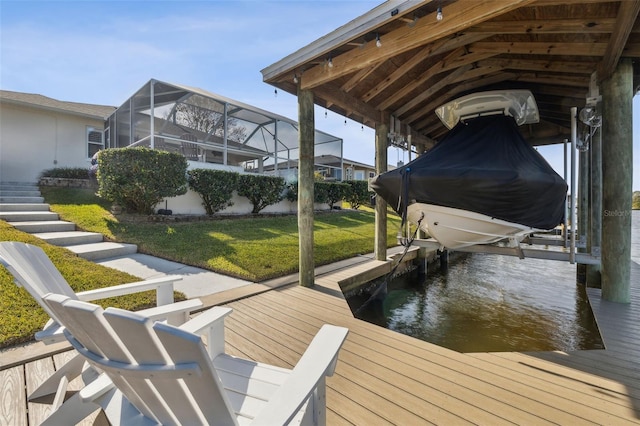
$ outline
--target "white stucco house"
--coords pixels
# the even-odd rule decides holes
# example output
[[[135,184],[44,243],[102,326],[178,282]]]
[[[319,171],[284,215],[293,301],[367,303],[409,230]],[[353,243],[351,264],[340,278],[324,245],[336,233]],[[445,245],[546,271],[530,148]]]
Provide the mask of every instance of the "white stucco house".
[[[0,90],[0,182],[37,182],[41,171],[57,167],[88,167],[93,154],[104,147],[103,131],[105,119],[115,111],[116,107],[61,101],[40,95]]]

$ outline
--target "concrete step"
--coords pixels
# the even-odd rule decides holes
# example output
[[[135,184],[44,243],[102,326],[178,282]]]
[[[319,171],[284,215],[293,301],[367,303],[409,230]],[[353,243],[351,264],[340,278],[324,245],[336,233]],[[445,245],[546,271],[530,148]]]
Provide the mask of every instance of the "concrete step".
[[[22,212],[45,211],[49,211],[51,205],[43,203],[4,203],[0,202],[0,212]]]
[[[59,220],[59,216],[57,213],[48,211],[37,211],[33,212],[27,211],[22,211],[4,212],[0,211],[0,219],[10,222],[38,221],[45,221],[50,220],[52,221]]]
[[[49,232],[33,233],[34,236],[44,240],[51,244],[58,246],[66,246],[97,243],[103,242],[103,235],[99,233],[79,231],[67,231],[65,232]]]
[[[0,182],[0,192],[7,190],[39,190],[39,187],[37,183],[19,182]]]
[[[25,203],[29,204],[34,203],[44,203],[44,197],[38,196],[6,196],[0,195],[0,203]]]
[[[76,225],[72,222],[56,220],[51,220],[47,221],[20,221],[10,222],[8,223],[17,229],[24,232],[31,233],[58,232],[75,231]]]
[[[75,245],[66,247],[66,248],[72,251],[82,258],[89,260],[95,260],[127,255],[133,254],[137,252],[137,246],[133,244],[127,244],[111,242],[103,242],[99,243]]]
[[[13,189],[2,189],[0,192],[0,196],[7,197],[14,197],[18,196],[23,197],[37,197],[41,195],[40,191],[37,188],[32,190],[26,189],[17,189],[11,188]]]

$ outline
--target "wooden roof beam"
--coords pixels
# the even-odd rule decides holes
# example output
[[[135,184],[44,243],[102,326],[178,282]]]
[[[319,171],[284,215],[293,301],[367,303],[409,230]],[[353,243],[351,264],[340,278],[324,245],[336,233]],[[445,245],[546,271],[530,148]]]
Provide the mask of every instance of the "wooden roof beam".
[[[428,98],[453,82],[458,80],[464,74],[471,69],[472,65],[467,65],[457,69],[449,74],[441,78],[430,87],[412,99],[394,112],[393,115],[398,117],[406,113],[428,99]],[[412,120],[405,120],[410,124]]]
[[[475,53],[488,53],[513,54],[536,55],[554,55],[577,56],[590,56],[599,57],[603,56],[607,47],[607,43],[581,43],[559,42],[478,42],[469,45],[469,51]]]
[[[349,111],[363,117],[363,122],[376,123],[380,120],[380,111],[365,103],[337,87],[330,84],[327,84],[323,86],[322,94],[318,93],[317,96],[321,96],[323,100],[329,104],[341,105],[345,111]]]
[[[375,97],[408,72],[430,57],[449,51],[456,50],[465,45],[474,42],[479,41],[490,36],[490,34],[475,34],[471,35],[465,34],[461,35],[457,34],[452,37],[432,43],[426,46],[414,55],[395,71],[370,90],[363,96],[363,100],[368,101]]]
[[[574,61],[570,62],[564,61],[539,60],[529,59],[516,59],[496,57],[477,62],[479,67],[498,67],[506,69],[532,71],[586,74],[591,75],[596,68],[598,62],[580,62]]]
[[[399,90],[392,95],[388,97],[381,103],[377,107],[382,110],[386,109],[404,97],[408,95],[417,88],[424,84],[434,76],[444,72],[472,64],[480,60],[488,58],[497,55],[494,53],[464,54],[464,49],[460,48],[450,54],[445,58],[437,63],[429,69],[425,71],[419,79],[405,85]]]
[[[332,59],[333,67],[316,66],[306,71],[305,78],[302,82],[301,89],[311,89],[335,79],[355,72],[368,66],[396,55],[406,52],[464,30],[470,26],[489,20],[528,4],[534,0],[495,0],[476,4],[471,8],[464,2],[456,2],[443,7],[443,12],[446,18],[440,22],[435,19],[435,12],[420,19],[412,27],[404,25],[397,29],[381,36],[382,47],[378,48],[375,43],[369,43],[361,48],[355,48]]]
[[[609,33],[613,31],[616,25],[616,18],[593,17],[595,18],[567,19],[539,20],[507,21],[494,20],[481,23],[466,30],[471,33],[510,34],[570,34],[593,33]]]
[[[609,77],[615,69],[622,54],[630,34],[640,11],[640,1],[621,1],[616,21],[616,24],[606,49],[605,54],[598,68],[598,79],[601,81]]]

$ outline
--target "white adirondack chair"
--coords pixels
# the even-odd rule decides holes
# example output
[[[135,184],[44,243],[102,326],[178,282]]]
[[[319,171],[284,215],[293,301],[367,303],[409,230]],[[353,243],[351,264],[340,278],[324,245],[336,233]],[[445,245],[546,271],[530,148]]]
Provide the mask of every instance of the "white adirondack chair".
[[[63,331],[65,325],[43,301],[43,297],[50,292],[63,294],[72,299],[85,300],[95,300],[156,289],[157,307],[139,311],[151,320],[166,320],[173,324],[181,324],[189,319],[189,313],[203,306],[199,299],[195,299],[174,303],[173,290],[173,283],[182,279],[181,276],[174,275],[93,290],[75,293],[42,249],[36,246],[19,242],[0,242],[0,263],[12,274],[17,285],[24,287],[51,317],[42,331],[36,333],[35,338],[48,345],[66,340]],[[29,400],[35,400],[55,393],[54,408],[62,404],[68,382],[82,373],[85,384],[99,375],[93,370],[86,371],[85,359],[77,355],[59,369],[43,383],[29,396]]]
[[[281,425],[293,423],[312,424],[326,424],[325,376],[333,375],[340,347],[349,331],[345,328],[324,324],[292,371],[234,357],[224,354],[224,317],[232,312],[230,308],[213,307],[179,327],[152,321],[136,313],[114,308],[103,309],[96,305],[71,299],[63,295],[51,294],[44,297],[45,302],[67,325],[65,334],[75,349],[104,374],[73,397],[73,403],[53,413],[44,424],[68,424],[69,411],[88,403],[94,409],[96,404],[102,407],[109,421],[115,425],[186,424],[236,425],[240,424]],[[199,334],[208,331],[208,351]]]

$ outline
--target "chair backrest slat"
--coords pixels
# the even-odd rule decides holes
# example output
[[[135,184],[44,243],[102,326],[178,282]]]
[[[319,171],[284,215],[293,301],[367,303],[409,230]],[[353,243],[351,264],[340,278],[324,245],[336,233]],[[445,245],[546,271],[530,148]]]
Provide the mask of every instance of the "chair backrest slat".
[[[133,313],[113,308],[108,308],[104,313],[105,318],[130,352],[134,363],[140,366],[143,371],[146,366],[153,367],[168,364],[170,359],[162,345],[154,338],[153,321],[149,319]],[[159,417],[160,424],[168,424],[177,421],[183,424],[195,424],[204,423],[204,420],[194,407],[189,392],[182,387],[177,379],[161,372],[155,372],[147,380],[157,393],[153,397],[157,404],[162,406],[166,413]]]
[[[41,301],[46,294],[51,293],[61,294],[73,299],[77,299],[75,293],[46,254],[40,247],[19,242],[0,242],[0,261],[9,271],[14,277],[16,283],[26,289],[37,302],[42,305]],[[45,308],[50,317],[59,323],[54,313]]]
[[[198,362],[202,367],[202,377],[188,376],[184,377],[185,386],[189,389],[195,405],[209,424],[233,425],[237,423],[231,404],[226,395],[221,381],[214,368],[207,351],[200,337],[163,323],[155,322],[153,327],[158,338],[167,349],[173,364],[192,362]]]

